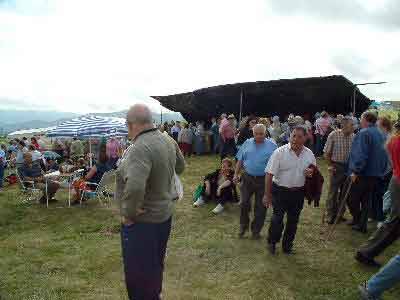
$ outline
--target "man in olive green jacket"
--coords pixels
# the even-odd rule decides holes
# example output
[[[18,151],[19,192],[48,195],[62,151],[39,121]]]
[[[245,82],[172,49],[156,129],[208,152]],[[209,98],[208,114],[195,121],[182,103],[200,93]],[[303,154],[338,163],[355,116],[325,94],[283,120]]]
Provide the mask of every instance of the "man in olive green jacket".
[[[122,243],[122,251],[126,282],[129,299],[160,299],[165,255],[171,228],[171,221],[178,193],[175,184],[175,174],[182,174],[185,164],[183,156],[174,140],[168,136],[153,128],[151,112],[147,106],[138,103],[129,109],[127,116],[127,125],[132,144],[125,152],[118,167],[116,179],[116,199],[119,203],[122,221],[121,235]]]

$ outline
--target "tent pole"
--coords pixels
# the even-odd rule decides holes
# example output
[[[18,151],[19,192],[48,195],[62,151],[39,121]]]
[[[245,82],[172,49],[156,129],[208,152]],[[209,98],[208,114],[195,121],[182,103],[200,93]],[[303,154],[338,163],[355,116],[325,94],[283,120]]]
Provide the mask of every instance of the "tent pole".
[[[355,116],[356,110],[356,87],[355,85],[353,92],[353,116]]]
[[[241,88],[240,99],[240,104],[239,119],[239,124],[242,120],[242,113],[243,97],[243,91]]]
[[[92,157],[91,142],[91,138],[89,138],[89,149],[90,163],[90,168],[92,168]]]

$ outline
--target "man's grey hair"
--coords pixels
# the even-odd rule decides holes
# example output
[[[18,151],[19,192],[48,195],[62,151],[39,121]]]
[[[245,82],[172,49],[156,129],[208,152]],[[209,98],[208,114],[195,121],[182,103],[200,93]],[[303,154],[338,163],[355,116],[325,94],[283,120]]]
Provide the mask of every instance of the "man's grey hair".
[[[136,104],[132,106],[131,106],[129,110],[128,111],[126,121],[133,124],[143,125],[152,124],[152,114],[150,109],[149,109],[147,105],[143,104]]]
[[[267,129],[266,126],[263,124],[256,124],[253,128],[253,132],[255,132],[260,129],[261,129],[265,134]]]

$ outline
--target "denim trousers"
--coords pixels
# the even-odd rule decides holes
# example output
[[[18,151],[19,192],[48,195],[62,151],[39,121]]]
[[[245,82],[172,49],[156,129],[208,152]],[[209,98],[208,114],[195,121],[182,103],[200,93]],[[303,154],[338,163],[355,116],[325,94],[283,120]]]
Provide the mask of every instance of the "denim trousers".
[[[383,292],[393,287],[395,284],[400,282],[400,255],[397,255],[391,259],[379,272],[369,279],[367,283],[367,289],[370,295],[376,298],[380,298]]]
[[[166,251],[171,229],[171,218],[164,223],[135,223],[128,226],[122,224],[121,231],[122,252],[126,284],[130,300],[159,300],[162,289],[164,262]]]
[[[4,173],[5,168],[2,162],[0,162],[0,188],[2,188],[3,187]]]

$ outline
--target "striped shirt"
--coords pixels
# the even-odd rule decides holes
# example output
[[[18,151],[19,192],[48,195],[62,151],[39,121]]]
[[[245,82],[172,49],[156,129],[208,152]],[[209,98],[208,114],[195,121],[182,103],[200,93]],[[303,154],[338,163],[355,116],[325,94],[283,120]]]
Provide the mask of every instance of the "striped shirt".
[[[339,163],[346,163],[348,160],[354,135],[353,133],[347,136],[340,130],[336,130],[329,134],[327,141],[324,148],[324,153],[328,153],[331,154],[331,161]]]

